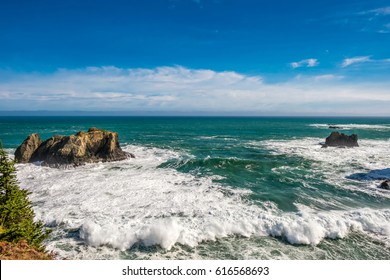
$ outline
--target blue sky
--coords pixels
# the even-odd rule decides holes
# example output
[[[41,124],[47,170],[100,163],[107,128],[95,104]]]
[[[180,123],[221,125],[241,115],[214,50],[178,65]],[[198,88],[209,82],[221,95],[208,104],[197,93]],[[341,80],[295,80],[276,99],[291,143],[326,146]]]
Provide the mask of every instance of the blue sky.
[[[390,2],[379,0],[310,1],[214,0],[153,0],[136,1],[114,0],[109,1],[71,0],[64,1],[46,0],[34,1],[0,0],[0,110],[120,111],[189,112],[264,115],[374,115],[388,116],[390,101]]]

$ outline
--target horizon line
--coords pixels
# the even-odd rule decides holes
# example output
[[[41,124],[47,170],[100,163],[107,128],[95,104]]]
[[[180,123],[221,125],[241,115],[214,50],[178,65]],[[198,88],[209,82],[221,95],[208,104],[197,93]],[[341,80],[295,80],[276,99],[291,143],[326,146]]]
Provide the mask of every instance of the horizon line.
[[[247,112],[217,112],[195,111],[189,112],[171,111],[167,112],[161,111],[135,111],[131,112],[127,111],[85,111],[81,110],[67,111],[35,110],[30,111],[24,110],[14,110],[10,111],[0,110],[0,117],[29,117],[27,116],[36,117],[324,117],[333,118],[331,117],[346,118],[390,118],[390,116],[376,115],[342,115],[328,114],[330,115],[322,114],[291,114],[269,113]]]

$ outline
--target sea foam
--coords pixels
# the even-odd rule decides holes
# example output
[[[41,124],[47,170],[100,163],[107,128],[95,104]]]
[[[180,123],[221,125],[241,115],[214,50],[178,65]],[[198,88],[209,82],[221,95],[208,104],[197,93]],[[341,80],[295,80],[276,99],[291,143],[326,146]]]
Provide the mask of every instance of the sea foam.
[[[53,227],[53,238],[47,242],[48,249],[59,253],[62,257],[77,258],[117,258],[118,250],[126,250],[137,244],[148,246],[158,245],[168,251],[177,243],[193,247],[204,241],[210,241],[234,235],[247,237],[256,236],[270,236],[281,237],[293,244],[306,244],[317,245],[325,238],[343,238],[353,231],[371,235],[386,242],[390,235],[390,209],[377,210],[366,208],[341,211],[319,211],[297,204],[298,212],[288,213],[279,210],[274,203],[265,202],[261,205],[250,203],[246,196],[252,192],[248,190],[230,188],[214,182],[212,177],[199,177],[186,173],[181,173],[172,168],[161,168],[160,164],[172,159],[180,159],[187,156],[184,152],[150,147],[128,145],[123,149],[136,154],[136,158],[118,162],[91,164],[76,168],[64,169],[55,169],[32,164],[17,165],[18,177],[23,188],[30,190],[37,218],[43,220],[45,224]],[[282,152],[285,142],[267,142],[262,144]],[[290,142],[286,151],[292,151]],[[301,149],[299,145],[292,150]],[[305,140],[311,143],[315,139]]]
[[[390,174],[388,167],[390,163],[388,152],[390,148],[390,140],[359,140],[359,147],[349,148],[341,148],[333,147],[323,148],[319,143],[324,139],[307,137],[309,138],[286,140],[253,141],[248,144],[250,145],[268,149],[273,155],[283,155],[299,157],[312,161],[312,173],[323,176],[325,181],[335,186],[365,193],[374,196],[378,196],[390,198],[390,192],[381,190],[377,188],[381,179],[386,179]],[[362,182],[365,187],[356,186],[350,183],[356,180],[359,174],[368,180]]]
[[[346,130],[356,129],[369,130],[375,130],[379,131],[390,130],[390,126],[389,125],[375,124],[376,125],[372,124],[310,124],[309,126],[315,127],[317,128],[321,128],[328,129],[330,125],[331,126],[337,127],[337,129]]]

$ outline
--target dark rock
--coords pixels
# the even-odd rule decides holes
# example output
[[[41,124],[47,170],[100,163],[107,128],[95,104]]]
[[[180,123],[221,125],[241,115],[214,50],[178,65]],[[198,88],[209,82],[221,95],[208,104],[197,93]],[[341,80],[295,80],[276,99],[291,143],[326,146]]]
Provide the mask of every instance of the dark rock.
[[[390,190],[390,180],[386,180],[382,182],[378,187],[379,188],[387,190]]]
[[[16,150],[14,156],[15,154],[15,160],[19,163],[27,163],[30,161],[31,157],[33,154],[38,148],[41,145],[42,141],[39,135],[37,134],[32,134],[26,138],[23,142]]]
[[[341,127],[333,125],[329,125],[329,129],[341,129]]]
[[[330,147],[357,147],[359,146],[357,141],[359,137],[355,134],[353,134],[349,136],[342,133],[336,132],[332,132],[326,139],[324,147],[332,146]]]
[[[77,166],[82,164],[103,161],[102,162],[123,160],[130,157],[134,157],[134,155],[121,150],[118,140],[118,133],[92,128],[86,133],[81,131],[74,135],[68,136],[61,136],[57,135],[52,137],[41,143],[37,149],[35,149],[28,162],[43,161],[44,165],[52,166],[69,165]]]

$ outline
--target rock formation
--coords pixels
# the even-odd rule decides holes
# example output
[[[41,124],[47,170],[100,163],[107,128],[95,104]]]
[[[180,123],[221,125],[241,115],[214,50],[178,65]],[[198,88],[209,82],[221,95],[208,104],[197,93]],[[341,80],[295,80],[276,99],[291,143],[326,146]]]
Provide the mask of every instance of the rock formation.
[[[113,161],[123,160],[130,157],[135,157],[132,154],[122,151],[119,145],[117,133],[94,128],[90,128],[86,133],[81,131],[74,135],[68,136],[62,136],[56,135],[36,145],[38,138],[40,141],[39,134],[31,134],[15,152],[15,159],[20,163],[43,161],[43,164],[53,167],[63,165],[72,165],[77,166],[87,163]],[[24,148],[26,147],[33,147],[31,148]]]
[[[329,125],[329,129],[341,129],[341,127],[334,125]]]
[[[378,187],[379,188],[383,189],[390,190],[390,180],[386,180],[382,182]]]
[[[15,154],[15,159],[20,163],[28,163],[33,154],[38,148],[41,145],[42,141],[39,135],[34,133],[27,137],[20,146],[16,149]]]
[[[357,147],[359,146],[357,141],[359,137],[355,134],[353,134],[349,136],[342,133],[336,132],[332,132],[326,139],[324,146],[325,147],[331,146],[334,147]]]

